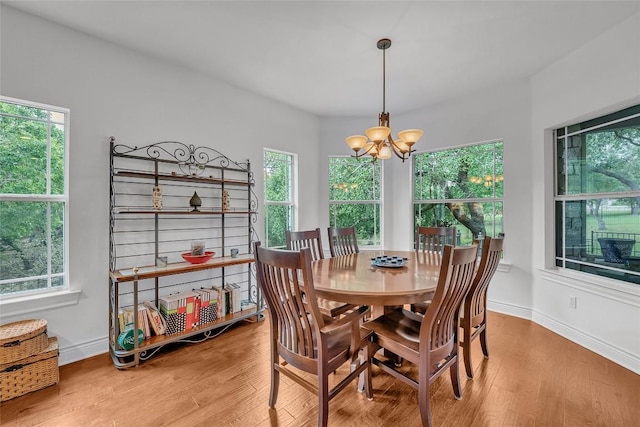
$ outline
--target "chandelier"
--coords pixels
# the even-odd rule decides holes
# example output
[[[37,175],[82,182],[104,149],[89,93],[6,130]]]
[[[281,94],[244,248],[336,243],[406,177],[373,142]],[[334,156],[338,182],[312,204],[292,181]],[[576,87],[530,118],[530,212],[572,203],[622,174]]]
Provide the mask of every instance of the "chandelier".
[[[397,132],[398,137],[394,140],[391,134],[389,120],[389,113],[385,112],[386,90],[386,69],[385,52],[391,45],[391,40],[385,38],[377,41],[377,47],[383,51],[383,98],[382,111],[379,116],[379,122],[378,126],[369,128],[365,131],[366,135],[356,135],[350,136],[345,139],[346,143],[355,153],[351,157],[359,158],[368,155],[372,156],[374,161],[377,159],[385,160],[390,158],[392,153],[404,161],[415,151],[411,148],[420,138],[424,132],[419,129],[410,129]]]

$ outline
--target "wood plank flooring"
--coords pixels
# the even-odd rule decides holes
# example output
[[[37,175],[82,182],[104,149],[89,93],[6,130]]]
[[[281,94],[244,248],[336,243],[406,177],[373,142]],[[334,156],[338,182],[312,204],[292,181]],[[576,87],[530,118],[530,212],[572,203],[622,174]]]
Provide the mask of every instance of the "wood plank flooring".
[[[60,367],[61,380],[58,385],[5,402],[0,407],[0,422],[2,426],[233,426],[314,426],[317,421],[317,401],[315,396],[283,376],[276,409],[268,409],[270,378],[268,365],[269,349],[269,326],[267,322],[238,324],[215,339],[193,345],[174,345],[136,368],[125,370],[115,369],[107,354]],[[437,379],[430,389],[434,426],[640,426],[640,376],[613,363],[529,321],[490,312],[488,335],[490,359],[483,359],[478,341],[473,343],[475,380],[467,380],[461,363],[462,401],[454,398],[448,373]],[[374,401],[355,391],[355,382],[330,403],[329,425],[334,426],[394,426],[411,427],[420,425],[416,391],[373,367]],[[347,367],[335,374],[343,375]]]

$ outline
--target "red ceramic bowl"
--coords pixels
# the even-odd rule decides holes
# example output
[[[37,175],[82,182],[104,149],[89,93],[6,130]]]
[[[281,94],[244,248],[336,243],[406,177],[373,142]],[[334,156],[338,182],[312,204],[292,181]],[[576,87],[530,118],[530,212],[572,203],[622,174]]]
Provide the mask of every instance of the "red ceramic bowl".
[[[215,252],[211,251],[206,251],[204,255],[192,256],[190,252],[183,253],[182,256],[184,260],[192,264],[198,264],[206,262],[212,258],[214,255],[215,257]]]

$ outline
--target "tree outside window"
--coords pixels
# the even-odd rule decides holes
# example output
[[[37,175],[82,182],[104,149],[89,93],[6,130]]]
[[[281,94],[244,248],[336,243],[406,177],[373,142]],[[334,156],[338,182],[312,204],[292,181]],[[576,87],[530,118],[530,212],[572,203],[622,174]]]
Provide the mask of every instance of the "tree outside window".
[[[415,229],[419,226],[446,227],[456,226],[458,234],[458,245],[470,244],[480,235],[496,236],[503,232],[503,145],[502,140],[480,144],[415,155],[413,163],[414,183],[414,199]]]
[[[612,114],[561,128],[555,130],[556,154],[556,266],[640,284],[640,166],[640,104]]]
[[[381,247],[381,208],[382,204],[381,195],[381,162],[374,162],[347,157],[329,157],[329,216],[330,226],[338,228],[355,226],[359,247]]]
[[[0,217],[0,293],[5,295],[56,289],[67,287],[66,255],[67,251],[67,235],[65,231],[67,219],[67,200],[65,176],[65,159],[68,142],[68,110],[2,97],[0,104]]]
[[[293,154],[264,149],[264,211],[265,247],[286,248],[285,230],[291,230],[294,225],[294,214],[295,210],[294,195],[294,166],[295,158]]]

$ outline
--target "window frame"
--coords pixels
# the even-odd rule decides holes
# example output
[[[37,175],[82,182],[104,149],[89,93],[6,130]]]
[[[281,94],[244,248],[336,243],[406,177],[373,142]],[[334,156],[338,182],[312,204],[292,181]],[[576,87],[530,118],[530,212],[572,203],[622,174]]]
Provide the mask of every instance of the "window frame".
[[[551,133],[553,160],[553,190],[552,194],[553,228],[552,235],[553,241],[550,245],[551,255],[549,266],[564,275],[578,277],[583,274],[587,274],[601,284],[611,281],[622,286],[638,287],[639,283],[599,273],[595,271],[610,271],[625,275],[636,276],[640,281],[640,274],[632,270],[619,268],[598,263],[571,258],[567,253],[567,231],[566,222],[567,203],[576,202],[587,202],[591,200],[600,200],[630,198],[640,198],[640,190],[599,192],[595,191],[574,193],[570,191],[568,184],[569,174],[564,173],[564,183],[563,194],[561,194],[559,181],[560,175],[558,147],[560,139],[564,139],[565,154],[563,156],[563,169],[566,170],[570,160],[566,153],[568,146],[566,142],[569,138],[636,118],[640,118],[640,103],[629,107],[624,108],[605,114],[601,114],[593,118],[585,120],[572,121],[565,125],[553,127]],[[587,271],[577,268],[570,268],[566,264],[573,264],[595,268],[593,272]],[[621,115],[625,110],[636,109],[635,113]],[[560,241],[562,245],[562,254],[558,253]],[[558,213],[558,203],[563,208]],[[560,228],[563,236],[557,236]],[[569,130],[573,127],[578,127],[578,130]],[[588,235],[584,235],[586,243]],[[636,245],[640,245],[640,241],[636,241]],[[586,123],[586,127],[580,128]],[[617,234],[625,234],[624,231]],[[558,215],[562,216],[561,220]]]
[[[331,190],[329,187],[328,196],[328,219],[329,227],[335,227],[336,225],[332,223],[331,209],[333,205],[372,205],[378,207],[379,215],[378,223],[379,237],[379,245],[368,245],[360,241],[358,242],[360,249],[369,250],[377,250],[384,247],[384,161],[380,160],[371,160],[367,158],[363,159],[356,159],[348,155],[329,155],[327,160],[327,182],[330,186],[330,179],[332,171],[332,159],[339,158],[352,159],[356,162],[362,162],[377,163],[380,168],[378,188],[379,186],[379,199],[373,199],[333,200],[331,197]],[[339,226],[342,227],[352,226],[347,224]],[[358,232],[357,225],[356,232]]]
[[[495,206],[498,202],[502,207],[502,229],[504,233],[504,213],[505,209],[504,184],[504,138],[496,138],[494,139],[447,147],[439,149],[427,150],[412,154],[411,169],[411,187],[412,211],[414,216],[413,227],[413,236],[416,237],[417,227],[417,218],[415,214],[418,205],[428,204],[439,205],[443,205],[447,203],[467,203],[471,202],[484,203],[491,203]],[[449,151],[459,150],[469,147],[485,145],[494,145],[498,144],[502,144],[502,172],[499,182],[502,182],[502,197],[496,196],[497,168],[496,152],[494,148],[492,183],[492,197],[458,198],[416,199],[416,192],[417,185],[416,178],[416,166],[417,160],[420,156]],[[455,225],[459,240],[461,230],[464,226],[457,221]],[[494,217],[493,223],[491,227],[495,232],[497,225]],[[460,245],[460,242],[455,243]]]
[[[290,197],[290,201],[271,201],[267,199],[266,186],[266,179],[263,183],[263,193],[264,219],[263,223],[264,227],[264,238],[265,246],[269,241],[268,237],[267,216],[268,206],[290,206],[291,218],[290,224],[293,230],[297,229],[298,223],[298,155],[295,153],[265,147],[263,150],[263,174],[265,169],[266,152],[273,153],[289,156],[291,161],[290,180],[290,186],[289,191]],[[285,247],[276,246],[273,248],[283,248]]]
[[[51,150],[50,129],[47,133],[47,173],[46,194],[12,194],[0,193],[0,202],[32,202],[61,203],[63,207],[63,254],[62,273],[52,273],[51,268],[52,263],[51,258],[52,254],[51,233],[51,217],[47,214],[47,275],[25,277],[18,280],[0,280],[0,285],[36,279],[47,279],[47,287],[5,294],[0,292],[0,300],[7,302],[14,300],[31,300],[43,295],[60,294],[72,295],[71,300],[53,295],[55,301],[53,306],[68,305],[69,301],[77,300],[80,291],[70,291],[70,267],[69,254],[70,250],[69,225],[69,193],[70,139],[70,109],[62,107],[4,96],[0,96],[0,102],[7,103],[59,113],[64,115],[64,152],[63,159],[64,169],[63,173],[64,181],[62,194],[51,194]],[[63,277],[63,285],[54,287],[51,286],[53,277]],[[61,123],[51,120],[50,113],[46,121],[48,129],[52,126]],[[25,307],[20,307],[19,312],[32,311]],[[46,209],[50,213],[50,204]],[[3,306],[3,311],[7,310]]]

